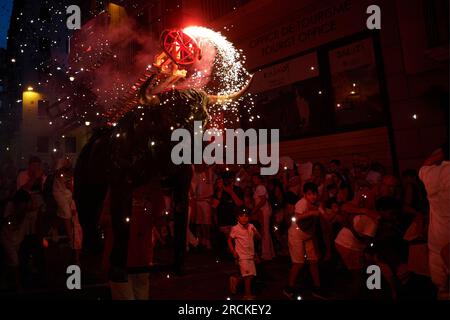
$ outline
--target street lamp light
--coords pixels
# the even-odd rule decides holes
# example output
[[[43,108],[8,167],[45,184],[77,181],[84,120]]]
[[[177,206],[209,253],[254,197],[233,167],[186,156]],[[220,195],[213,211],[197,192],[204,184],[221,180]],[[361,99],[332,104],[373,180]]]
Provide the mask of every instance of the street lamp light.
[[[29,91],[33,91],[34,90],[32,86],[28,86],[27,90]]]

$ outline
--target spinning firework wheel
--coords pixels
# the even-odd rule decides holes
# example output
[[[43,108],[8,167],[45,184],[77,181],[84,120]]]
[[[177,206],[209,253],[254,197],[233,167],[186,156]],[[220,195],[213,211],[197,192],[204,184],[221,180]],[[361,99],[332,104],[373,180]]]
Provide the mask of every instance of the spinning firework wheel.
[[[162,35],[163,49],[166,54],[178,65],[189,65],[194,63],[198,59],[200,59],[200,50],[196,41],[188,35],[180,30],[173,29],[164,31]]]

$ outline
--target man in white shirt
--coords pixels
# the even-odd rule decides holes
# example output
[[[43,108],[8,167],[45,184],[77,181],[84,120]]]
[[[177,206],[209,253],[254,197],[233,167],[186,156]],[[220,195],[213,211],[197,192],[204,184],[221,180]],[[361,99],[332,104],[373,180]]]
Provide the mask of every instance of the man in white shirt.
[[[448,143],[443,148],[433,153],[425,162],[419,172],[419,176],[426,188],[430,209],[430,218],[428,234],[429,264],[430,272],[433,283],[438,287],[438,299],[446,300],[450,299],[449,292],[449,272],[448,268],[449,262],[443,260],[448,258],[449,254],[444,250],[449,250],[450,236],[450,164],[448,150]]]
[[[194,220],[197,227],[197,235],[200,241],[200,244],[208,249],[212,249],[210,230],[211,232],[212,218],[211,204],[214,191],[214,177],[212,167],[208,167],[203,164],[199,165],[196,165],[195,168],[191,183],[191,195],[193,196],[195,213]]]
[[[27,170],[22,171],[18,174],[17,181],[17,189],[22,188],[30,193],[36,192],[38,188],[41,190],[44,183],[46,177],[43,170],[42,165],[40,158],[34,156],[30,158],[28,168]]]
[[[304,197],[295,204],[295,215],[292,219],[291,225],[288,231],[288,245],[292,264],[289,273],[289,277],[288,286],[282,291],[288,298],[292,299],[294,294],[294,289],[298,275],[305,264],[305,260],[309,260],[309,268],[311,276],[313,280],[314,288],[313,295],[320,298],[324,298],[324,293],[321,289],[318,262],[320,254],[317,244],[316,226],[320,221],[320,217],[324,212],[318,201],[318,187],[312,182],[306,182],[303,188]]]
[[[38,217],[38,213],[40,209],[44,206],[44,200],[43,202],[42,192],[46,177],[43,170],[42,165],[41,159],[35,156],[31,156],[29,160],[29,164],[27,170],[20,172],[17,178],[17,190],[22,189],[28,192],[31,196],[31,207],[25,218],[24,223],[24,229],[25,235],[29,235],[36,234],[36,222]]]

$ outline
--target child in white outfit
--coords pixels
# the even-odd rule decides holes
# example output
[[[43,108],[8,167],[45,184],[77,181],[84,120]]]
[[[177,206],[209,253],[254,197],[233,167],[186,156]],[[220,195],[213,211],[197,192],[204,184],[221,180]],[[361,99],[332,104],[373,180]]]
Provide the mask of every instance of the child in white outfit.
[[[261,239],[261,237],[254,225],[249,223],[249,219],[248,212],[244,209],[238,213],[238,224],[232,227],[228,241],[229,248],[235,258],[238,259],[241,275],[244,280],[245,290],[244,299],[252,299],[253,297],[251,293],[251,283],[253,278],[256,274],[255,259],[256,259],[254,247],[254,238]]]

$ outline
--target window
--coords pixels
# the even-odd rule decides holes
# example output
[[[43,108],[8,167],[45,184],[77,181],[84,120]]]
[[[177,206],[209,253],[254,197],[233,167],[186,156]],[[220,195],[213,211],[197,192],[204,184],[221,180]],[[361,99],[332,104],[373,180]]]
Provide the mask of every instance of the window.
[[[76,137],[66,137],[65,140],[65,152],[68,153],[76,153]]]
[[[373,42],[371,38],[367,38],[329,51],[329,56],[331,80],[333,95],[335,118],[335,127],[340,128],[347,126],[354,126],[358,124],[375,125],[384,123],[384,116],[383,105],[381,99]]]
[[[244,5],[250,1],[248,0],[202,0],[201,5],[202,12],[204,16],[206,16],[208,20],[212,20],[217,19],[223,16]]]
[[[327,123],[324,119],[324,114],[326,114],[323,91],[319,74],[319,67],[316,53],[312,53],[263,69],[255,75],[252,92],[256,93],[255,100],[256,107],[255,114],[260,115],[260,119],[248,119],[248,127],[280,129],[280,139],[284,140],[296,138],[307,135],[323,132],[327,130]]]
[[[49,151],[49,137],[43,136],[38,136],[37,139],[37,152],[44,153],[48,153]]]
[[[377,59],[376,34],[367,33],[352,36],[315,48],[312,53],[300,53],[292,59],[272,65],[256,72],[250,89],[255,103],[254,111],[247,118],[245,110],[241,111],[243,128],[255,128],[280,129],[280,141],[295,139],[310,136],[316,136],[383,126],[387,125],[386,108],[383,98],[380,75],[380,65]]]

